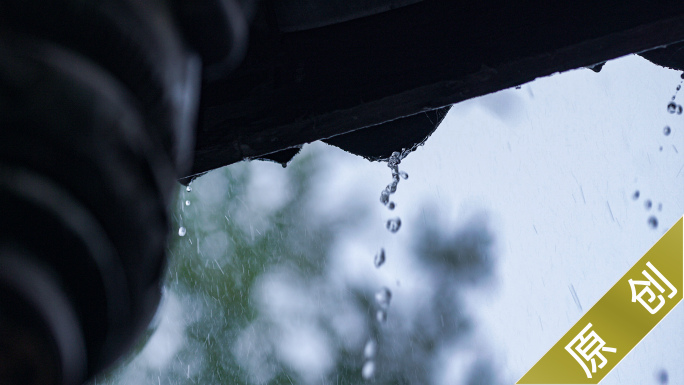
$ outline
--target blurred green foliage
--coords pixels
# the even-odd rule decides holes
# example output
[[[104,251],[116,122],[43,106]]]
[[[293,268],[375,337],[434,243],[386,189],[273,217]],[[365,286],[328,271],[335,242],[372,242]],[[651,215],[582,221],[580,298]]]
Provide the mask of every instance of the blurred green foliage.
[[[214,171],[194,182],[192,193],[180,186],[171,235],[165,297],[175,297],[176,309],[157,320],[157,329],[151,329],[148,344],[143,344],[120,366],[93,383],[130,384],[354,384],[363,383],[364,346],[370,338],[378,343],[374,357],[376,370],[367,382],[387,384],[440,384],[442,373],[449,368],[449,356],[460,349],[465,351],[468,362],[461,377],[465,384],[495,384],[499,381],[490,361],[466,340],[472,330],[472,320],[465,310],[461,294],[465,288],[486,281],[493,273],[492,242],[485,219],[476,218],[462,230],[441,226],[437,219],[413,234],[413,258],[420,263],[426,287],[420,301],[402,304],[385,324],[377,323],[373,283],[361,284],[354,280],[340,281],[329,265],[332,247],[344,231],[368,220],[367,209],[358,202],[348,202],[345,210],[337,216],[312,216],[313,191],[325,171],[321,151],[304,151],[270,183],[268,176],[255,187],[255,166],[247,162]],[[187,227],[186,236],[177,236],[179,226]],[[439,219],[439,210],[433,210],[430,216]],[[172,356],[157,361],[166,352]]]

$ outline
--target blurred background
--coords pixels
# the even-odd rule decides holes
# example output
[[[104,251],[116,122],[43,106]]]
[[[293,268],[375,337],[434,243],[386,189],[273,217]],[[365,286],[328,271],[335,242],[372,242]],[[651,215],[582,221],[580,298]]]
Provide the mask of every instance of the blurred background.
[[[454,105],[442,124],[423,146],[403,160],[398,169],[407,173],[389,199],[396,204],[392,211],[380,202],[380,193],[393,178],[386,163],[372,163],[321,142],[309,144],[286,168],[267,162],[244,162],[215,170],[178,189],[170,256],[162,304],[144,342],[114,370],[93,380],[92,384],[463,384],[514,384],[684,213],[684,116],[667,108],[682,82],[681,73],[659,67],[635,55],[608,62],[599,73],[586,69],[572,71]],[[684,315],[680,305],[604,380],[603,384],[659,384],[684,382],[684,335],[681,331]],[[396,234],[387,230],[388,219],[402,220]],[[383,251],[386,261],[376,260]]]

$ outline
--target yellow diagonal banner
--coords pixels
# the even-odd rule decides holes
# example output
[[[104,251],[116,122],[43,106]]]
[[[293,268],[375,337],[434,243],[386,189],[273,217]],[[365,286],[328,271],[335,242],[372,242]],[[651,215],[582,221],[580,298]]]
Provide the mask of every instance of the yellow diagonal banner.
[[[516,384],[597,384],[674,308],[682,299],[684,275],[684,234],[683,217],[576,323]]]

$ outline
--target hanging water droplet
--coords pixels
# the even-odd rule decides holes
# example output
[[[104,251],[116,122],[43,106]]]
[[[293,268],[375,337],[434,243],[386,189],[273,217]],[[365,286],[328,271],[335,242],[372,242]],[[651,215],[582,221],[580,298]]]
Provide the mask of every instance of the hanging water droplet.
[[[671,128],[669,126],[665,126],[663,130],[664,135],[666,136],[670,135],[671,131]]]
[[[365,362],[362,368],[362,377],[366,380],[368,380],[373,377],[375,369],[375,365],[373,361],[369,361]]]
[[[178,231],[178,235],[182,237],[183,236],[185,236],[187,231],[185,227],[181,226]]]
[[[392,296],[391,292],[388,288],[384,287],[382,289],[377,292],[376,291],[375,298],[376,302],[380,307],[384,309],[388,308],[391,301]]]
[[[674,114],[676,112],[677,108],[677,104],[673,102],[670,102],[667,106],[667,111],[672,114]]]
[[[373,339],[369,339],[366,344],[364,348],[364,357],[368,359],[373,358],[375,355],[377,349],[377,345],[375,341]]]
[[[385,251],[383,247],[375,256],[374,259],[374,264],[376,268],[377,268],[384,264],[386,259]]]
[[[387,205],[389,201],[390,191],[389,193],[388,189],[386,189],[381,192],[380,201],[385,205]]]
[[[401,154],[398,152],[393,152],[388,160],[388,167],[393,168],[397,166],[401,163],[401,158],[400,160]]]
[[[185,206],[188,206],[192,203],[188,200],[185,201]]]
[[[380,323],[385,323],[387,319],[387,312],[384,310],[378,310],[376,313],[376,320]]]
[[[192,188],[189,184],[186,188],[187,193],[188,192],[191,192],[192,190]]]
[[[409,176],[407,172],[402,171],[398,174],[400,174],[401,178],[405,179],[404,180],[408,179]]]
[[[650,200],[646,200],[644,203],[645,208],[648,210],[650,210],[652,207],[652,201]]]
[[[655,229],[658,225],[658,221],[656,217],[655,216],[651,216],[650,218],[649,216],[648,222],[649,226]]]
[[[387,220],[386,226],[389,231],[393,233],[395,233],[399,230],[401,226],[401,222],[400,218],[396,218]]]
[[[636,190],[633,195],[633,199],[636,200],[639,198],[640,194],[639,190]]]
[[[388,207],[390,210],[394,210],[396,205],[395,204],[394,202],[390,202],[388,206]]]

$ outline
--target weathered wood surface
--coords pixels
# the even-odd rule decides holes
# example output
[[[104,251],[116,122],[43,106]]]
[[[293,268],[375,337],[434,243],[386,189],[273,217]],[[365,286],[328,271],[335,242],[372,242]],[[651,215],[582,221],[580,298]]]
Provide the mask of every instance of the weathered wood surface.
[[[280,33],[269,3],[265,0],[253,26],[249,51],[241,67],[225,79],[205,84],[193,172],[198,173],[242,160],[248,159],[444,106],[528,82],[538,77],[585,66],[684,40],[684,1],[624,0],[587,1],[579,0],[569,2],[484,0],[478,1],[426,1],[373,16],[302,32]]]

